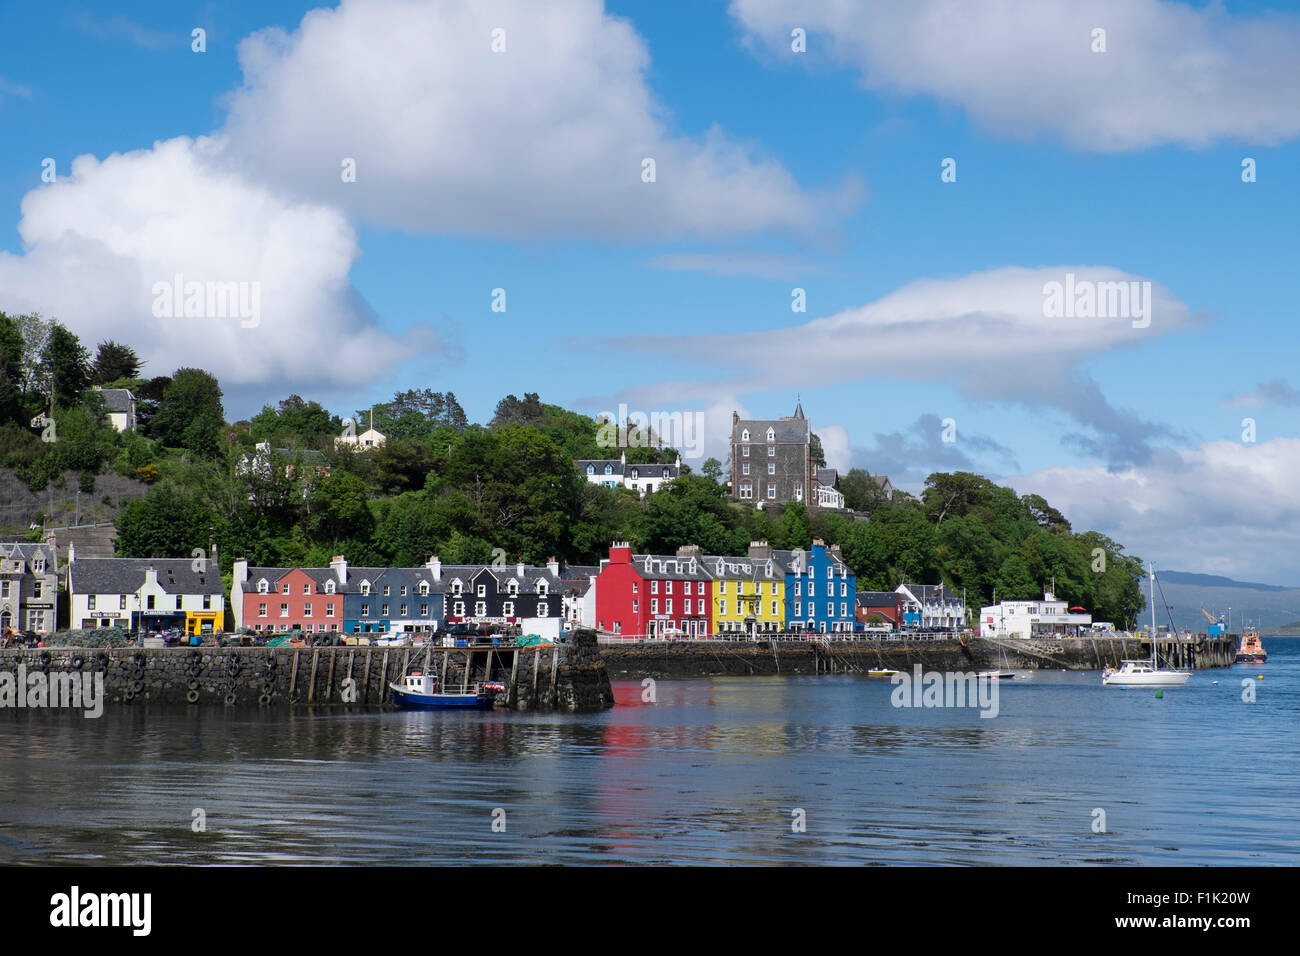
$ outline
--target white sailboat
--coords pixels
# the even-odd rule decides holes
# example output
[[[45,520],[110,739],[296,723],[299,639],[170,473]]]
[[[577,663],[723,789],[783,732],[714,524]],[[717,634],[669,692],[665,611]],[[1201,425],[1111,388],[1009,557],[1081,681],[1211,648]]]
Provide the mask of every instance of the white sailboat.
[[[1154,567],[1149,563],[1150,595],[1150,602],[1152,614],[1151,633],[1151,659],[1139,661],[1123,661],[1118,669],[1107,667],[1103,673],[1103,685],[1124,687],[1133,686],[1183,686],[1191,675],[1189,671],[1162,669],[1158,667],[1156,652],[1157,631],[1155,621],[1154,594]]]

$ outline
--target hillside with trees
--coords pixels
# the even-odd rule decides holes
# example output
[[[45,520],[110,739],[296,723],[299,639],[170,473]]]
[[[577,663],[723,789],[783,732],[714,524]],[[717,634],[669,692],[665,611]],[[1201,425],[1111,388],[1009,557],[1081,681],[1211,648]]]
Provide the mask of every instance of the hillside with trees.
[[[75,482],[92,490],[109,475],[128,489],[113,506],[119,554],[138,557],[186,555],[217,542],[223,573],[238,556],[258,565],[323,565],[340,552],[359,565],[416,564],[437,553],[446,563],[487,562],[501,548],[510,561],[597,563],[614,539],[629,539],[638,551],[669,552],[684,544],[699,544],[706,553],[743,554],[751,540],[766,540],[779,548],[806,548],[815,537],[840,546],[863,591],[892,589],[901,582],[944,583],[966,594],[969,605],[1037,597],[1053,578],[1058,596],[1120,626],[1132,622],[1142,606],[1140,560],[1100,533],[1076,530],[1040,496],[1022,495],[969,472],[932,474],[919,498],[899,491],[887,498],[869,473],[855,468],[840,480],[851,515],[809,511],[798,502],[770,511],[728,499],[723,464],[713,458],[649,497],[590,484],[574,469],[573,459],[617,457],[599,441],[600,421],[542,401],[536,392],[502,397],[487,425],[470,423],[453,393],[419,389],[396,393],[392,401],[342,417],[296,394],[265,406],[248,421],[226,421],[219,381],[204,369],[182,368],[150,378],[129,345],[103,341],[92,351],[57,320],[0,314],[0,465],[34,495]],[[137,399],[137,430],[119,433],[108,423],[98,387],[131,389]],[[388,438],[379,448],[361,450],[334,442],[347,426],[359,433],[371,425]],[[629,463],[675,462],[676,450],[651,446],[626,449]],[[256,445],[271,446],[269,467],[257,467]],[[30,536],[27,524],[4,526],[6,536]]]

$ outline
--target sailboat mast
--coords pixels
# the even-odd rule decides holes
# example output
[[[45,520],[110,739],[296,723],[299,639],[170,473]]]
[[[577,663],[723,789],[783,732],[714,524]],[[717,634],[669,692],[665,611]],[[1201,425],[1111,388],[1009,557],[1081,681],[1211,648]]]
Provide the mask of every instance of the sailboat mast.
[[[1156,621],[1154,605],[1154,568],[1153,563],[1149,562],[1149,587],[1151,611],[1151,640],[1152,668],[1155,669],[1157,665],[1156,648]]]

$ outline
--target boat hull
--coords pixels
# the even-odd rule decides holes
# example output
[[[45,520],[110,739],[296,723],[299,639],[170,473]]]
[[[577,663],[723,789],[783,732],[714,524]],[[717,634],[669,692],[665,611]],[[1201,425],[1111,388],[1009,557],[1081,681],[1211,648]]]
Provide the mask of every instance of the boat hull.
[[[1184,686],[1191,675],[1187,673],[1175,672],[1155,672],[1122,674],[1117,672],[1103,677],[1103,684],[1107,686],[1130,687],[1138,686],[1143,687],[1165,687]]]
[[[393,704],[396,709],[403,710],[471,710],[492,708],[494,701],[493,696],[485,694],[415,694],[394,689]]]

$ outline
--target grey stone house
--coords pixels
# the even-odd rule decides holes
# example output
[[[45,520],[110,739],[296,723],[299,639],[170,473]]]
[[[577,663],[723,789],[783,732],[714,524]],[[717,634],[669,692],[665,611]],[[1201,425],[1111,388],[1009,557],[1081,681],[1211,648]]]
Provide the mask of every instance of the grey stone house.
[[[17,632],[33,632],[48,634],[55,632],[58,592],[59,585],[56,553],[52,545],[29,543],[0,543],[0,634],[7,628]]]
[[[793,416],[772,420],[742,420],[734,411],[731,441],[731,490],[733,500],[749,502],[766,507],[778,506],[793,500],[817,506],[817,476],[811,453],[811,426],[798,403]]]

